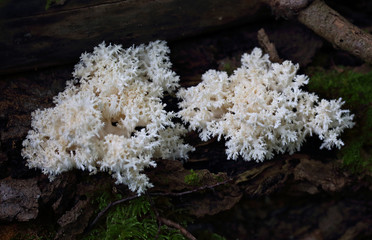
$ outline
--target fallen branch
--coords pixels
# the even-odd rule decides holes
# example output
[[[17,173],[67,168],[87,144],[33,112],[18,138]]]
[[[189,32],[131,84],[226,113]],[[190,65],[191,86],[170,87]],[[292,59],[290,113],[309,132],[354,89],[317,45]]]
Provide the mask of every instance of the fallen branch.
[[[316,0],[305,9],[300,12],[298,16],[298,20],[316,33],[324,38],[336,46],[351,53],[356,56],[369,63],[372,63],[372,35],[364,31],[352,24],[338,13],[332,9],[323,2],[319,0]]]
[[[322,1],[318,0],[261,0],[270,6],[276,16],[287,18],[292,18],[296,17],[299,22],[300,22],[331,43],[335,46],[348,52],[360,58],[366,62],[372,63],[372,35],[364,31],[352,24],[338,13]]]

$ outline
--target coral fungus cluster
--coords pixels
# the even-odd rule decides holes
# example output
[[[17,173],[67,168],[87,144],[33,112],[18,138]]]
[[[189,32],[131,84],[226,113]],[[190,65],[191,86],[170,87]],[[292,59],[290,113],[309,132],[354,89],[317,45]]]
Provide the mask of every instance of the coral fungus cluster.
[[[161,98],[165,91],[170,92],[174,91],[178,85],[179,77],[170,69],[171,65],[168,56],[169,49],[164,41],[157,41],[146,45],[124,49],[119,45],[107,45],[103,43],[96,47],[92,53],[83,53],[73,73],[74,79],[68,82],[64,91],[54,98],[55,107],[42,110],[36,110],[32,115],[32,128],[23,144],[24,148],[22,152],[23,157],[27,158],[29,167],[39,168],[51,178],[60,173],[76,168],[94,173],[98,171],[109,171],[119,183],[125,183],[131,190],[141,194],[147,188],[152,186],[147,176],[141,172],[148,166],[156,167],[155,158],[187,158],[187,153],[194,148],[183,143],[181,137],[187,131],[184,127],[171,121],[175,113],[165,111]]]
[[[320,100],[315,94],[304,91],[300,88],[308,83],[308,78],[304,75],[296,75],[299,66],[285,60],[282,64],[276,63],[271,63],[268,55],[263,55],[261,49],[255,48],[251,54],[244,54],[241,61],[243,65],[230,76],[225,72],[210,70],[202,76],[203,81],[196,86],[179,90],[178,95],[183,101],[179,104],[182,110],[178,113],[189,125],[190,129],[200,131],[201,140],[207,140],[212,137],[220,139],[222,135],[226,140],[228,159],[237,159],[239,155],[246,161],[252,160],[261,161],[272,158],[275,153],[293,152],[299,150],[306,136],[316,133],[323,142],[321,147],[329,149],[334,146],[340,148],[344,143],[338,138],[345,128],[353,127],[352,116],[348,110],[341,110],[342,103],[341,99],[328,101],[324,99]]]
[[[179,78],[171,69],[171,64],[168,56],[169,50],[164,41],[157,41],[124,50],[120,45],[107,45],[103,43],[94,48],[93,53],[83,53],[73,73],[73,80],[68,81],[65,90],[54,98],[55,107],[32,112],[32,127],[23,143],[22,156],[28,159],[28,167],[39,168],[52,179],[58,174],[75,168],[92,172],[105,171],[111,173],[118,183],[127,184],[130,190],[141,194],[152,185],[143,171],[148,166],[156,167],[155,158],[174,159],[187,159],[188,152],[193,150],[193,146],[183,143],[182,136],[188,132],[183,125],[174,123],[172,119],[177,115],[193,130],[199,131],[202,141],[212,137],[225,138],[228,158],[237,159],[240,155],[246,160],[262,161],[273,157],[274,153],[293,152],[299,150],[306,136],[316,133],[323,142],[321,147],[330,148],[334,146],[341,147],[344,143],[338,138],[344,129],[353,126],[352,117],[348,110],[341,110],[342,100],[320,100],[315,94],[309,93],[300,88],[309,82],[305,75],[296,75],[299,66],[286,61],[282,64],[273,63],[257,48],[250,54],[243,54],[242,65],[230,77],[224,72],[210,70],[203,75],[201,83],[196,86],[179,90],[177,95],[181,100],[179,113],[166,111],[162,99],[164,92],[173,93],[178,87]]]

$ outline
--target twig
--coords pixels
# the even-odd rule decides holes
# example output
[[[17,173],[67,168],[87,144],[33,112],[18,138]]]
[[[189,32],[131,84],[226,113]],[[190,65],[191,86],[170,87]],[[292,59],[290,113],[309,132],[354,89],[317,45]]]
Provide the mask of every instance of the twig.
[[[168,219],[166,219],[162,217],[158,217],[159,221],[168,226],[176,229],[180,231],[182,235],[191,240],[196,240],[196,239],[192,234],[179,224],[172,221]]]
[[[110,208],[115,206],[121,203],[135,199],[139,197],[140,196],[136,195],[134,196],[133,196],[118,200],[114,202],[109,203],[102,211],[100,211],[96,217],[91,223],[88,227],[86,231],[87,232],[89,232],[92,228],[98,221],[103,215],[105,215]]]
[[[280,16],[286,18],[296,18],[300,22],[331,43],[335,46],[348,52],[360,58],[368,63],[372,63],[372,35],[352,24],[338,13],[321,0],[260,0],[269,5],[277,16]]]
[[[276,48],[274,44],[270,42],[268,36],[263,28],[262,28],[258,31],[257,38],[260,45],[263,49],[269,56],[271,62],[273,62],[282,63],[283,61],[279,56],[277,52]]]
[[[336,46],[351,53],[356,56],[369,63],[372,63],[372,35],[364,31],[352,24],[338,13],[325,4],[323,1],[316,0],[298,14],[298,20],[316,33],[324,38]]]

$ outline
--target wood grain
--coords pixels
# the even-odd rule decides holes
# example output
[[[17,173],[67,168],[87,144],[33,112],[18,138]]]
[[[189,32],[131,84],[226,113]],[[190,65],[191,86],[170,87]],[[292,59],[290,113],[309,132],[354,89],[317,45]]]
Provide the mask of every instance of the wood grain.
[[[91,51],[93,47],[102,41],[119,43],[126,47],[131,45],[158,39],[175,40],[226,27],[243,24],[256,19],[256,14],[261,5],[258,0],[235,0],[226,2],[221,0],[200,0],[196,1],[178,0],[137,0],[117,1],[97,0],[93,1],[79,0],[68,1],[62,6],[54,6],[48,10],[42,9],[46,6],[35,0],[23,1],[8,0],[0,3],[0,57],[0,74],[8,73],[72,62],[77,62],[80,54],[85,51]]]

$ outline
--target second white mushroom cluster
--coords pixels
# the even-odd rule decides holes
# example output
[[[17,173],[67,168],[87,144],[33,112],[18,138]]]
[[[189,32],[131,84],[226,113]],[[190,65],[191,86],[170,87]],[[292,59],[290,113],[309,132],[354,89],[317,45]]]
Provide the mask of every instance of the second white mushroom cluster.
[[[339,138],[344,129],[354,126],[353,117],[348,110],[341,110],[342,103],[341,99],[327,101],[300,88],[308,83],[308,77],[304,75],[296,75],[299,66],[285,60],[282,64],[270,62],[268,55],[264,55],[259,48],[255,48],[251,54],[244,54],[241,60],[242,66],[234,71],[230,77],[226,72],[209,70],[202,77],[202,82],[196,86],[179,90],[178,97],[183,100],[179,105],[181,109],[179,114],[185,122],[189,124],[190,129],[199,131],[200,138],[205,141],[213,137],[226,138],[227,155],[229,159],[236,159],[241,155],[246,162],[250,160],[261,161],[272,158],[275,153],[293,152],[298,151],[305,140],[306,136],[317,134],[323,142],[321,148],[341,147],[343,143]]]

